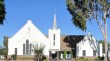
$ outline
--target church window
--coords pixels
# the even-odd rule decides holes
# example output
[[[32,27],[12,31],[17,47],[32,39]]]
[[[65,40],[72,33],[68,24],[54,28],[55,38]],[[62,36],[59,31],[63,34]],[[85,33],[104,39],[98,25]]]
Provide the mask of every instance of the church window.
[[[32,46],[31,42],[30,45],[30,53],[31,55]]]
[[[55,33],[53,36],[53,45],[55,45]]]
[[[96,56],[96,50],[93,50],[93,56]]]
[[[53,39],[55,42],[55,35],[54,33]]]
[[[53,42],[53,45],[55,45],[55,42]]]
[[[25,55],[25,44],[23,44],[23,55]]]
[[[86,50],[83,50],[83,56],[86,56]]]
[[[17,48],[15,48],[15,53],[17,56]]]
[[[26,55],[29,55],[29,40],[26,40]]]

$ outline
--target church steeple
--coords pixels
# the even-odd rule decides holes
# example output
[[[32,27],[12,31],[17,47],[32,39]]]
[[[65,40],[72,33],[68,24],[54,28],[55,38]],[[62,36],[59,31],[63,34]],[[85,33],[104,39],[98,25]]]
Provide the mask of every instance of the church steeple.
[[[60,37],[61,39],[60,34],[60,29],[57,28],[56,13],[56,10],[55,10],[53,22],[53,28],[51,29],[49,29],[49,34],[48,38],[51,40],[50,43],[50,49],[56,49],[60,50]]]
[[[57,29],[56,17],[56,8],[55,11],[54,16],[53,25],[53,29]]]

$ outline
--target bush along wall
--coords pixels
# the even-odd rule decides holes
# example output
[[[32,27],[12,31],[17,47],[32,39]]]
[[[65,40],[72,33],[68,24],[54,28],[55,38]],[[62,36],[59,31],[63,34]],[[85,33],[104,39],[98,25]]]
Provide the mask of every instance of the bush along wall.
[[[66,59],[66,57],[67,51],[65,49],[63,56],[64,59]]]
[[[14,60],[18,59],[17,58],[17,56],[18,55],[15,54],[11,55],[11,58]]]

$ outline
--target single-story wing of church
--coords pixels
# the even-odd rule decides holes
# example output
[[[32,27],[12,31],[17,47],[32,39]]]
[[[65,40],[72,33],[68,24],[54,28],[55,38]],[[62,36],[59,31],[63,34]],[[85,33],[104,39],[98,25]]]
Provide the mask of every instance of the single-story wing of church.
[[[102,44],[97,42],[95,38],[92,36],[90,32],[86,35],[62,35],[61,33],[61,29],[59,29],[57,28],[56,19],[56,13],[54,16],[53,24],[53,28],[48,30],[48,35],[44,35],[32,22],[31,20],[28,20],[26,24],[13,36],[8,39],[8,56],[10,56],[14,54],[15,54],[19,57],[26,56],[33,56],[34,54],[33,49],[33,45],[36,44],[39,46],[41,45],[39,44],[41,44],[45,45],[44,52],[43,50],[44,55],[50,59],[56,59],[57,57],[61,59],[63,59],[64,51],[68,52],[66,53],[66,57],[67,59],[71,59],[73,57],[95,57],[102,56]]]

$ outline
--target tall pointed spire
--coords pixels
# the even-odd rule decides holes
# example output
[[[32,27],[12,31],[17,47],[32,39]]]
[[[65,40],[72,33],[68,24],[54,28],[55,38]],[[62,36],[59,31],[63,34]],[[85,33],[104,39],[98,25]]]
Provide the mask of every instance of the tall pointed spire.
[[[54,16],[53,25],[53,29],[57,29],[56,17],[56,8],[55,11]]]

